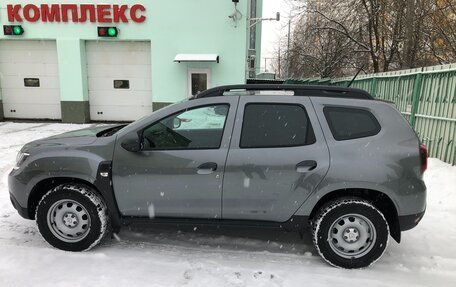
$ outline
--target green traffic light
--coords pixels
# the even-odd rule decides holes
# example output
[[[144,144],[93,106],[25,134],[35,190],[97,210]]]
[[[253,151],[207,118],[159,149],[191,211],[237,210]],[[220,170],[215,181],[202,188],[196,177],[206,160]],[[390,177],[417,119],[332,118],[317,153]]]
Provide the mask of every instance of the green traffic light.
[[[109,28],[108,29],[108,35],[112,37],[117,36],[117,29],[112,27],[111,27]]]
[[[16,35],[21,35],[22,33],[22,28],[19,26],[14,26],[13,29],[13,34]]]

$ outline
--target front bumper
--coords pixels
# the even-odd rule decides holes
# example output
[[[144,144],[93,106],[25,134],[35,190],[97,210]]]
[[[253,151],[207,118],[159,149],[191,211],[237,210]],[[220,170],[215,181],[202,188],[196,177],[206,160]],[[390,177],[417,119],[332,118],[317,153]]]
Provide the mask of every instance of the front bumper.
[[[413,228],[420,222],[423,217],[425,213],[425,211],[423,211],[423,212],[405,216],[399,216],[398,218],[399,222],[400,230],[403,231],[409,230]]]
[[[20,179],[20,174],[18,170],[12,170],[8,177],[8,185],[10,196],[11,203],[21,216],[27,219],[31,219],[30,215],[26,206],[28,202],[28,198],[27,185],[23,183]]]
[[[27,208],[23,208],[12,194],[10,192],[10,199],[12,204],[14,208],[18,211],[19,215],[26,219],[31,219],[29,213],[29,212]]]

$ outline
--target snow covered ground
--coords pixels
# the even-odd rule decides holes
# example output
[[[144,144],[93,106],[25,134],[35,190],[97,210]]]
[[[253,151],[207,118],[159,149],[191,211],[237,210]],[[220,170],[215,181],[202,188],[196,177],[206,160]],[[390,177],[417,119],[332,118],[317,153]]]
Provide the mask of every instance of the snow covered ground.
[[[418,227],[403,234],[403,242],[399,245],[392,240],[384,256],[373,266],[364,270],[342,270],[327,266],[316,252],[307,233],[302,240],[297,234],[272,231],[232,229],[228,230],[213,230],[166,228],[144,230],[140,229],[122,230],[117,240],[111,240],[87,253],[75,253],[65,252],[52,248],[41,238],[33,221],[22,219],[13,208],[9,200],[7,184],[7,176],[14,163],[16,154],[23,144],[32,140],[83,127],[83,125],[75,125],[40,123],[4,123],[0,124],[0,286],[117,286],[332,286],[433,286],[456,286],[456,168],[431,158],[426,177],[428,189],[428,206],[426,215]]]

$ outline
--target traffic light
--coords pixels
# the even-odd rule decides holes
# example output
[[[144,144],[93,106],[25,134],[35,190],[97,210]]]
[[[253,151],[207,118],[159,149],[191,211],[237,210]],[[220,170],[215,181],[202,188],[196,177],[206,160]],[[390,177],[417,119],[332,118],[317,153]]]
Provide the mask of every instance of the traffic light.
[[[119,33],[119,30],[115,27],[98,27],[98,37],[117,37]]]
[[[4,35],[13,36],[19,36],[24,34],[24,29],[19,25],[4,25],[3,28]]]

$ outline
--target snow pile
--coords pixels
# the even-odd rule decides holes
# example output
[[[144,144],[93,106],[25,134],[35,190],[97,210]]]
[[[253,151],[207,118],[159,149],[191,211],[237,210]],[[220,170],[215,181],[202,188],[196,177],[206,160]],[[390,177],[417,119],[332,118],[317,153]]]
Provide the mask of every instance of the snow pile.
[[[265,286],[337,286],[341,284],[353,287],[360,286],[456,286],[456,168],[431,158],[425,178],[428,188],[428,207],[425,217],[416,229],[403,233],[403,242],[399,245],[392,240],[384,256],[374,266],[364,270],[343,270],[330,267],[318,255],[307,232],[302,240],[298,234],[264,230],[182,228],[139,229],[123,230],[116,238],[86,253],[71,253],[53,249],[39,236],[35,223],[21,218],[13,208],[9,200],[7,184],[7,175],[14,164],[16,154],[23,144],[32,140],[87,126],[38,123],[19,124],[15,123],[0,123],[0,287],[7,286],[118,286]]]

